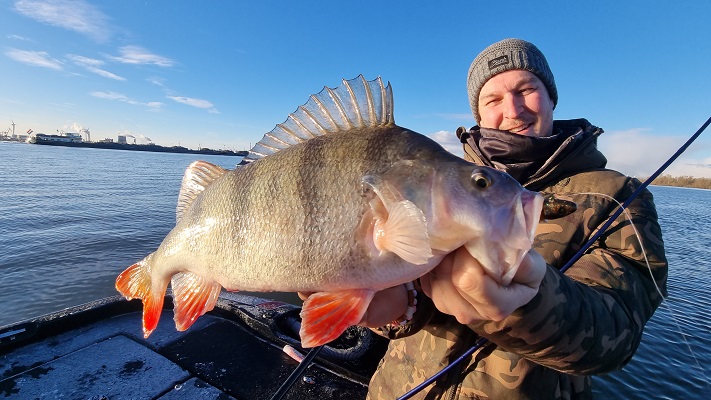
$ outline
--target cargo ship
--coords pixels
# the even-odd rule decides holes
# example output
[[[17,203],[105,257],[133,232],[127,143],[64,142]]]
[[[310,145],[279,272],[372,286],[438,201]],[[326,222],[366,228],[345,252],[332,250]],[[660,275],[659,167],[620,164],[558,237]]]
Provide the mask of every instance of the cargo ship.
[[[195,150],[180,146],[163,146],[152,143],[145,144],[127,143],[125,139],[115,142],[111,139],[106,139],[98,142],[84,141],[81,133],[61,132],[57,134],[32,133],[25,142],[33,144],[71,147],[94,148],[116,150],[180,153],[217,155],[236,156],[244,156],[249,152],[245,151],[221,150],[206,148],[202,148]]]

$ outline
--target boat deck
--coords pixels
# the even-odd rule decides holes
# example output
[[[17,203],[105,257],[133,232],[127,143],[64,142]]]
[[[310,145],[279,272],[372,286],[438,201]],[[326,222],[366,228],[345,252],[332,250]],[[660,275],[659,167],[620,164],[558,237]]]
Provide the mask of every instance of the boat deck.
[[[102,399],[269,399],[298,364],[282,351],[283,336],[273,334],[275,317],[293,312],[290,306],[277,302],[265,302],[252,306],[241,298],[221,298],[216,310],[199,318],[187,332],[175,331],[171,310],[165,309],[158,327],[147,340],[142,337],[140,303],[113,299],[68,310],[62,315],[55,315],[4,328],[0,332],[0,394],[6,397],[29,398]],[[348,362],[344,365],[318,359],[285,395],[284,399],[364,398],[367,390],[367,381],[378,358],[376,353],[373,359]]]

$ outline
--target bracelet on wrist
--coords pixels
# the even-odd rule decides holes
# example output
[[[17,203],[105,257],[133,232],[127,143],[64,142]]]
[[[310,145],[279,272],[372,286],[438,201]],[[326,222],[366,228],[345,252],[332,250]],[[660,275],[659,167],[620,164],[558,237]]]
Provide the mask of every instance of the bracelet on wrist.
[[[411,321],[417,308],[417,292],[414,287],[413,282],[408,282],[404,284],[407,291],[408,301],[408,305],[406,310],[404,314],[389,324],[391,328],[399,327],[405,325]]]

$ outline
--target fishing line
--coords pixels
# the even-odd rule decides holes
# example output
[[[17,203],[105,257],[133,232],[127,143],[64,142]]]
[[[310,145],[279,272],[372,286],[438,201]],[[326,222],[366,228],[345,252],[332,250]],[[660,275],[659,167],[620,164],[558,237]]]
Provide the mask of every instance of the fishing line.
[[[563,273],[573,265],[589,248],[612,224],[641,192],[690,146],[711,123],[711,116],[706,121],[676,152],[660,167],[635,190],[630,196],[608,219],[600,228],[578,251],[560,270]],[[480,338],[472,347],[451,363],[416,387],[397,399],[398,400],[405,400],[410,398],[421,391],[455,366],[472,355],[475,351],[491,343],[485,338]]]
[[[704,369],[695,354],[676,316],[674,311],[667,301],[662,303],[670,314],[672,320],[676,326],[678,332],[681,336],[684,343],[689,350],[690,354],[694,361],[696,366],[707,386],[711,390],[711,384]],[[641,236],[632,222],[631,216],[627,209],[624,209],[625,216],[633,230],[638,241],[644,260],[656,289],[664,301],[666,298],[657,284],[656,279],[654,279],[653,273],[641,240]],[[594,195],[606,198],[618,204],[622,208],[622,204],[613,197],[602,193],[597,193],[591,192],[589,193],[579,193],[585,195]]]
[[[602,193],[590,192],[585,193],[578,193],[584,195],[590,195],[599,196],[612,201],[616,203],[623,211],[628,222],[630,222],[630,226],[633,230],[640,246],[640,249],[645,263],[648,269],[651,279],[654,284],[656,290],[664,300],[665,296],[657,284],[656,280],[653,274],[646,252],[642,243],[641,236],[632,221],[632,217],[627,209],[623,207],[622,203],[621,203],[613,197]]]

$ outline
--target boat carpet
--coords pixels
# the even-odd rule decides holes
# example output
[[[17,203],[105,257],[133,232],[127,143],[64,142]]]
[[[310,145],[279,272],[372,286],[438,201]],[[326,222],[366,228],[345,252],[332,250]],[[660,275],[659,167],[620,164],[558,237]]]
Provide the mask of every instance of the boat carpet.
[[[0,352],[0,396],[16,398],[41,399],[47,398],[112,400],[123,399],[269,399],[297,366],[297,362],[284,353],[279,342],[259,334],[247,324],[210,314],[203,315],[187,332],[176,332],[170,310],[164,310],[159,326],[147,340],[142,337],[140,311],[121,314],[89,323],[57,334],[53,334],[12,349],[8,352]],[[341,398],[354,399],[364,398],[367,391],[367,376],[345,374],[319,361],[310,366],[305,373],[284,396],[284,400],[331,399]]]

